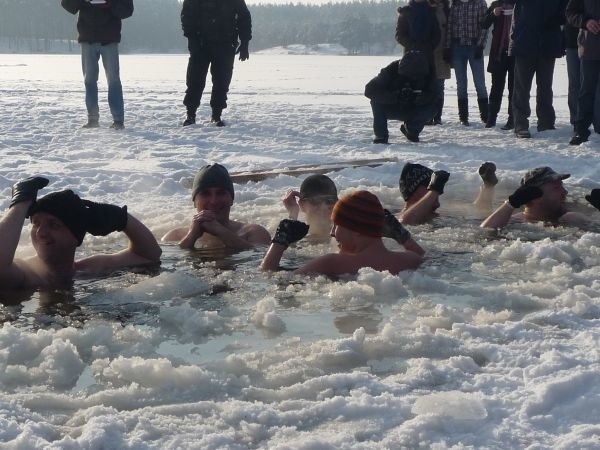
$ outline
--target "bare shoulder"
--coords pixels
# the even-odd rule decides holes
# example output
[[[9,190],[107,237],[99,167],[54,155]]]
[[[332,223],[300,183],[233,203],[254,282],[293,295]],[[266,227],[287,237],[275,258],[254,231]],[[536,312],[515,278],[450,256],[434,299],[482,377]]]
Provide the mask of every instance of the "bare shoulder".
[[[586,224],[590,222],[589,218],[584,215],[580,213],[574,212],[567,212],[560,217],[559,222],[561,225],[578,226]]]
[[[258,224],[249,224],[238,222],[235,223],[240,225],[239,226],[237,233],[239,237],[243,238],[253,245],[267,245],[271,242],[271,237],[268,231],[262,226]]]
[[[411,251],[403,251],[401,252],[390,252],[394,253],[394,257],[397,265],[398,271],[405,270],[413,270],[417,268],[421,265],[423,261],[423,257]]]
[[[44,281],[37,273],[33,259],[23,260],[19,259],[15,259],[10,267],[0,275],[0,287],[3,289],[16,289],[39,286],[44,284]]]
[[[163,242],[171,242],[173,241],[178,242],[182,240],[186,235],[188,231],[188,227],[179,227],[181,228],[176,228],[169,231],[161,238],[162,243]]]
[[[82,259],[75,262],[75,268],[76,272],[81,272],[92,275],[105,273],[117,269],[129,267],[156,264],[156,261],[150,261],[142,256],[141,256],[126,249],[114,254],[96,254]]]
[[[315,273],[329,275],[338,275],[346,273],[355,273],[357,269],[351,260],[351,256],[335,253],[329,253],[316,258],[310,261],[295,271],[297,273]]]

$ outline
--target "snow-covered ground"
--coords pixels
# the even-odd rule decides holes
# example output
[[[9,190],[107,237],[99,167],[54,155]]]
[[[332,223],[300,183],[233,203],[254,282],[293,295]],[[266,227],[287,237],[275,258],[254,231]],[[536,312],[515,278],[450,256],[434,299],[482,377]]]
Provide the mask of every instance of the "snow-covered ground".
[[[159,236],[169,229],[186,223],[193,212],[186,181],[205,163],[220,162],[233,171],[276,168],[359,159],[397,157],[399,162],[371,168],[347,169],[330,174],[343,193],[359,187],[370,189],[393,211],[403,207],[396,184],[404,161],[418,162],[452,172],[444,195],[440,221],[410,229],[428,250],[429,260],[418,271],[397,276],[366,270],[353,279],[332,282],[323,277],[296,277],[285,272],[267,276],[256,269],[263,250],[244,252],[217,262],[165,245],[161,270],[118,274],[98,280],[78,280],[72,292],[14,294],[0,310],[0,447],[5,448],[232,448],[313,449],[448,448],[600,449],[600,234],[596,231],[521,225],[493,235],[479,229],[477,213],[468,206],[480,186],[476,171],[482,161],[495,161],[500,176],[496,204],[504,200],[527,169],[544,164],[573,175],[566,181],[572,207],[600,221],[600,215],[581,198],[600,182],[599,135],[580,147],[570,147],[564,60],[558,62],[555,85],[558,130],[536,134],[532,117],[533,140],[516,140],[512,134],[477,124],[475,105],[470,106],[474,125],[467,129],[457,124],[454,80],[447,82],[445,125],[424,129],[419,145],[405,141],[396,122],[390,124],[392,146],[371,145],[370,108],[362,94],[364,84],[392,59],[388,57],[253,55],[248,62],[236,64],[224,129],[210,127],[208,101],[202,103],[200,124],[182,129],[185,55],[128,55],[120,58],[126,103],[126,130],[113,132],[101,81],[101,129],[81,130],[86,120],[79,57],[71,55],[0,55],[0,209],[8,207],[13,182],[36,173],[52,179],[47,191],[70,188],[93,200],[124,204]],[[286,189],[299,186],[301,178],[281,176],[236,186],[235,218],[262,223],[272,232],[285,213],[279,200]],[[114,250],[124,243],[119,235],[103,238],[87,237],[80,253]],[[289,251],[289,265],[331,249],[318,244]],[[33,252],[25,228],[17,256]]]

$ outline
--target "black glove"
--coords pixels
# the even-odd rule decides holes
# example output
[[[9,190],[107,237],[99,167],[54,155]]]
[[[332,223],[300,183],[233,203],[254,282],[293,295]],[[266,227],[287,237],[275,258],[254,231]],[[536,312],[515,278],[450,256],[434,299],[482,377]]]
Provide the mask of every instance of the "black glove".
[[[483,57],[483,51],[484,51],[483,47],[477,46],[474,53],[474,59],[482,59]]]
[[[309,230],[309,226],[303,222],[297,220],[287,219],[280,220],[280,222],[273,238],[271,242],[279,244],[288,247],[290,244],[298,241],[305,237]]]
[[[247,41],[241,41],[240,44],[236,50],[236,54],[239,53],[239,59],[240,61],[244,61],[249,59],[249,42]]]
[[[388,209],[384,209],[384,219],[383,236],[396,240],[398,243],[403,244],[409,239],[411,238],[411,234],[398,220]]]
[[[127,206],[119,207],[115,205],[94,202],[87,200],[83,200],[86,210],[86,231],[95,236],[105,236],[115,231],[123,231],[127,224],[128,215],[127,214]]]
[[[538,198],[542,196],[543,194],[542,190],[538,187],[532,186],[520,186],[508,199],[511,206],[516,209],[528,203],[533,200]]]
[[[496,165],[492,162],[484,162],[479,168],[478,172],[482,179],[485,186],[494,186],[499,182],[495,173],[496,169]]]
[[[450,65],[452,65],[452,49],[450,48],[444,48],[443,50],[442,57],[445,62]]]
[[[38,191],[48,185],[49,180],[43,177],[37,176],[35,177],[30,177],[24,180],[17,182],[12,188],[12,199],[9,208],[20,202],[30,201],[35,202],[36,200]]]
[[[600,210],[600,189],[596,188],[591,191],[590,194],[585,196],[585,199],[593,206],[597,209]]]
[[[442,195],[444,187],[450,177],[450,173],[446,171],[442,170],[434,171],[431,176],[429,185],[428,185],[427,189],[431,191],[435,191]]]

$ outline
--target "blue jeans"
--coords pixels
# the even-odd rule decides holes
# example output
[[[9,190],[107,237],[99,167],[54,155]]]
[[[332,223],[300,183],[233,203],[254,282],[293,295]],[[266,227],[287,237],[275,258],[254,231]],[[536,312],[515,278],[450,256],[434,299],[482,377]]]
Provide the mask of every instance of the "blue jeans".
[[[108,88],[108,101],[111,113],[114,121],[124,121],[124,105],[122,89],[119,72],[119,62],[118,43],[111,43],[103,45],[99,43],[93,43],[81,42],[82,58],[82,68],[86,93],[85,98],[86,106],[88,114],[88,119],[99,120],[98,93],[97,83],[99,74],[99,58],[102,57],[102,61],[105,71]]]
[[[457,85],[457,95],[458,99],[468,99],[467,84],[467,63],[469,64],[476,90],[478,99],[487,99],[488,96],[485,81],[484,58],[475,59],[475,53],[478,46],[472,45],[459,45],[457,44],[452,46],[452,59]]]
[[[388,119],[399,120],[404,121],[407,131],[412,135],[417,137],[423,129],[426,123],[433,118],[437,111],[437,104],[433,104],[420,106],[408,107],[405,108],[398,105],[378,103],[372,100],[370,101],[373,114],[373,127],[375,138],[388,138],[389,135],[387,123]]]
[[[566,56],[568,80],[568,103],[570,114],[570,123],[574,125],[577,119],[577,106],[579,93],[581,85],[581,64],[577,48],[566,48]],[[594,128],[596,132],[600,132],[600,84],[598,84],[595,94],[593,121]]]

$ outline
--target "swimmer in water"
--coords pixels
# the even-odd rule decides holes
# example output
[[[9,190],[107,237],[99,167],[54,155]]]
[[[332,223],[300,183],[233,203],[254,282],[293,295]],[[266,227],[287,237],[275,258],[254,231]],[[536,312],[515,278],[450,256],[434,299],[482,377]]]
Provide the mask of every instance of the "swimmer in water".
[[[569,178],[571,174],[561,174],[546,166],[533,169],[527,172],[521,180],[520,185],[515,191],[505,202],[483,221],[480,227],[489,228],[501,228],[510,223],[537,222],[543,222],[548,225],[555,226],[559,225],[580,226],[590,222],[583,214],[568,211],[565,205],[566,196],[568,192],[563,185],[563,180]],[[592,192],[588,201],[594,206]],[[523,211],[514,214],[515,210],[524,207]]]
[[[319,174],[315,174],[307,177],[301,184],[299,191],[293,190],[288,191],[282,201],[286,209],[291,220],[297,220],[300,212],[304,213],[305,219],[305,223],[310,226],[307,237],[319,240],[329,240],[332,225],[331,218],[331,214],[333,207],[338,200],[337,189],[333,181],[325,175]]]
[[[404,208],[400,214],[400,222],[405,225],[419,225],[438,217],[436,210],[440,207],[439,197],[443,194],[444,187],[450,176],[449,172],[442,170],[434,171],[429,168],[419,164],[406,163],[401,173],[399,181],[399,188],[402,196],[406,203]]]
[[[9,208],[0,221],[0,235],[3,241],[0,251],[0,289],[51,288],[69,285],[76,273],[99,274],[119,268],[160,263],[161,250],[152,233],[137,219],[127,212],[127,207],[97,203],[82,199],[71,190],[55,192],[36,200],[38,191],[48,185],[49,180],[39,176],[26,179],[15,184],[12,190],[12,198]],[[123,232],[129,240],[128,248],[114,254],[97,254],[75,261],[75,250],[81,245],[86,232],[99,237],[116,231]],[[26,259],[14,259],[24,222],[28,216],[31,220],[31,240],[37,255]]]
[[[211,164],[201,168],[195,176],[192,188],[192,200],[197,212],[192,218],[191,224],[187,227],[176,228],[169,231],[162,237],[162,241],[176,241],[182,249],[195,249],[197,244],[200,248],[223,247],[238,250],[244,250],[259,245],[268,245],[271,239],[267,230],[262,226],[255,224],[248,224],[230,219],[230,212],[234,199],[234,190],[233,183],[226,168],[219,164]]]
[[[393,274],[398,274],[401,270],[415,269],[423,262],[422,257],[411,251],[391,251],[386,248],[382,240],[385,222],[385,212],[377,197],[368,191],[357,191],[339,199],[333,209],[331,217],[332,222],[331,235],[338,243],[340,253],[331,253],[315,258],[294,272],[299,273],[317,273],[332,276],[344,274],[356,274],[360,268],[369,267],[379,271],[388,271]],[[280,223],[270,246],[261,264],[262,270],[273,271],[278,269],[282,255],[289,245],[302,239],[308,232],[308,225],[295,220],[284,219]]]

